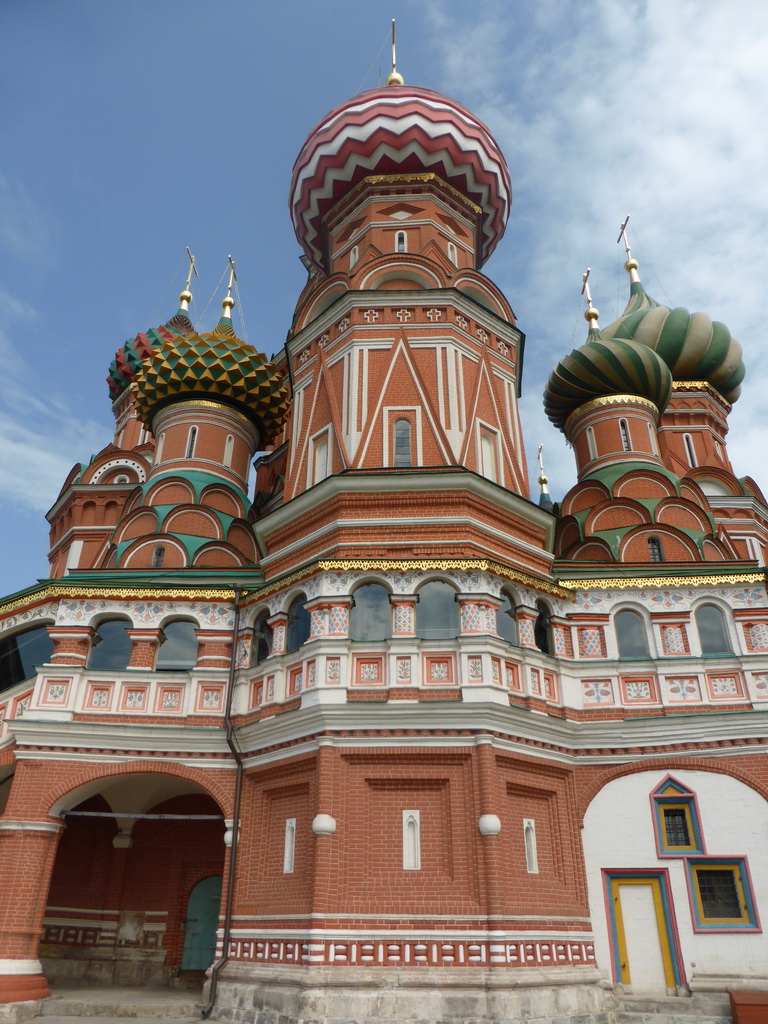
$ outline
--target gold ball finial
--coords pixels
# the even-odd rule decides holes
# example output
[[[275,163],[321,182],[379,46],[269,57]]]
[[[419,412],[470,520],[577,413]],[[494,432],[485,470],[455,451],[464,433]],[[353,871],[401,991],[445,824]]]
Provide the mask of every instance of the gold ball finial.
[[[187,288],[179,294],[179,301],[182,303],[187,303],[191,302],[193,297],[191,292]]]
[[[538,481],[539,485],[544,486],[546,486],[548,482],[548,479],[546,475],[543,474],[539,476]]]
[[[222,301],[222,307],[225,311],[227,310],[231,311],[235,304],[234,299],[228,295]],[[224,315],[229,315],[228,313]]]
[[[392,71],[388,76],[386,80],[386,86],[400,86],[404,85],[404,81],[403,77],[400,73],[396,71]]]
[[[594,307],[590,307],[584,312],[584,317],[588,322],[597,321],[599,317],[599,311]]]
[[[638,269],[639,265],[636,259],[630,257],[625,263],[625,270],[628,272]]]

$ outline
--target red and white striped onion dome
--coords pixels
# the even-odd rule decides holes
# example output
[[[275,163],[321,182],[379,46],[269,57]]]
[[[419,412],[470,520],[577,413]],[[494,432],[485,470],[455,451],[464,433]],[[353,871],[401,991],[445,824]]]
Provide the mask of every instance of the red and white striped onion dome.
[[[310,133],[294,164],[289,203],[296,236],[308,257],[317,265],[323,266],[321,221],[325,213],[363,178],[373,174],[433,172],[482,209],[478,267],[488,258],[503,235],[511,202],[511,186],[506,163],[498,145],[484,124],[457,102],[431,90],[406,86],[386,86],[361,93],[328,113]]]

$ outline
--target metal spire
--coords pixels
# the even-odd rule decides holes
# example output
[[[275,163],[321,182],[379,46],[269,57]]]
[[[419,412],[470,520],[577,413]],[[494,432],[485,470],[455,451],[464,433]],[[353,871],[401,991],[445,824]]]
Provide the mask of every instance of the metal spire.
[[[195,262],[195,257],[191,252],[187,245],[186,249],[189,260],[189,267],[184,290],[179,294],[180,308],[186,312],[189,308],[189,304],[193,297],[190,288],[193,272],[195,277],[199,277]]]
[[[632,258],[629,244],[626,232],[626,228],[630,217],[629,213],[620,227],[620,233],[616,243],[623,241],[627,258],[625,264],[625,268],[630,275],[630,279],[632,283],[640,281],[637,273],[638,265],[638,261]]]
[[[397,72],[396,63],[396,43],[395,39],[396,25],[395,19],[392,19],[392,27],[391,48],[392,58],[391,71],[387,78],[386,83],[387,86],[400,86],[404,84],[404,78]]]
[[[588,267],[582,276],[583,282],[581,293],[586,297],[587,305],[587,309],[584,315],[586,320],[590,323],[590,327],[598,328],[597,322],[599,315],[599,311],[593,306],[588,281],[592,269]]]

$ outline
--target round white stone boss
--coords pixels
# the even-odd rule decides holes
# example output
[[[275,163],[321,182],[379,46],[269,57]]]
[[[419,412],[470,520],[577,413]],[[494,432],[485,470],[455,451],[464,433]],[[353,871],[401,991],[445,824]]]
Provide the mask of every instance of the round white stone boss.
[[[484,814],[479,817],[478,824],[479,831],[483,835],[498,835],[501,830],[501,823],[499,817],[494,814]]]
[[[336,830],[336,821],[331,815],[322,813],[315,816],[312,823],[312,829],[315,835],[333,835]]]

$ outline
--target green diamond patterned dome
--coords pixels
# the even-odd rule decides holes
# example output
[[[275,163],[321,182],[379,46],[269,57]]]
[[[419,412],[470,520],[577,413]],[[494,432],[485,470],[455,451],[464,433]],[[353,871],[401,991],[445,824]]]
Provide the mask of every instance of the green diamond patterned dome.
[[[650,400],[661,412],[666,406],[671,395],[672,378],[668,367],[654,351],[633,341],[607,339],[601,330],[593,329],[587,343],[566,356],[552,372],[545,388],[544,399],[545,410],[549,418],[559,429],[563,429],[570,414],[583,404],[596,398],[624,394],[636,396]]]
[[[608,338],[633,340],[653,350],[665,361],[675,381],[702,380],[708,382],[730,403],[736,401],[741,391],[740,385],[745,375],[741,345],[731,334],[725,324],[711,320],[707,314],[699,312],[692,313],[681,307],[671,309],[655,302],[644,290],[638,279],[632,281],[630,300],[624,313],[613,323],[602,329],[602,334]]]
[[[270,442],[282,426],[288,411],[288,391],[281,375],[267,358],[237,338],[228,322],[222,322],[213,333],[168,338],[146,356],[139,365],[135,375],[134,400],[137,415],[148,427],[158,410],[173,401],[197,397],[229,404],[245,414],[259,428],[262,443]]]

